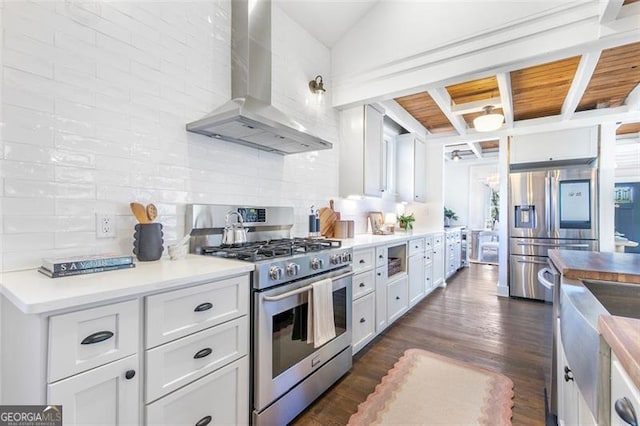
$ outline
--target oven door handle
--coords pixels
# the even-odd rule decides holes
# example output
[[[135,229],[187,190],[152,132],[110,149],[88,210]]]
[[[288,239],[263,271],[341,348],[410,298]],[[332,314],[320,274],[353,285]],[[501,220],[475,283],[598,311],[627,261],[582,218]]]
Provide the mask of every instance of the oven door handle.
[[[312,284],[311,284],[291,291],[274,296],[264,296],[263,299],[265,301],[273,302],[282,300],[295,295],[303,293],[312,289]],[[353,275],[353,271],[348,273],[331,278],[333,280],[339,280]]]

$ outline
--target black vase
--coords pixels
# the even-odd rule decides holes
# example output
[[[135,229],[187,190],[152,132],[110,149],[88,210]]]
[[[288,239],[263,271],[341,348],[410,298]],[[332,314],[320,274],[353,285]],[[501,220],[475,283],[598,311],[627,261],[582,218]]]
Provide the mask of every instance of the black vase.
[[[139,261],[154,261],[161,258],[163,251],[163,240],[162,223],[148,223],[146,224],[136,224],[135,227],[133,252]]]

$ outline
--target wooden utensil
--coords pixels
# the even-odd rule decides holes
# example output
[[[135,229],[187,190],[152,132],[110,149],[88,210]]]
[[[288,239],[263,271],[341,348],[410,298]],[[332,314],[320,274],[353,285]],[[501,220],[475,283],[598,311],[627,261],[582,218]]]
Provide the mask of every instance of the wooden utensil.
[[[156,218],[158,213],[157,210],[156,206],[151,203],[146,206],[146,214],[150,222],[153,222]]]
[[[332,237],[333,233],[334,222],[336,221],[336,217],[335,213],[331,207],[324,207],[319,209],[320,227],[320,234],[328,238]],[[332,204],[332,200],[330,200],[330,205]]]
[[[130,205],[131,210],[134,216],[135,216],[139,223],[143,224],[145,223],[149,223],[149,219],[145,208],[142,204],[135,202],[131,202]]]

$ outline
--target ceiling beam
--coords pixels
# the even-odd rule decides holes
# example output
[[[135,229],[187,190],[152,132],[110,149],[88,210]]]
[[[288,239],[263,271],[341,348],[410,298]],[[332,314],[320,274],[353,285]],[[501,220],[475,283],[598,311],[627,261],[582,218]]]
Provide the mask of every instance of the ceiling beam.
[[[460,104],[453,104],[451,107],[451,112],[457,115],[462,115],[471,113],[480,112],[484,111],[484,108],[488,106],[493,106],[494,108],[498,108],[502,107],[502,102],[500,97],[495,97],[489,99],[476,101]]]
[[[631,108],[627,105],[617,107],[576,112],[570,120],[562,120],[561,115],[523,120],[518,121],[512,129],[503,129],[493,132],[482,133],[470,132],[465,135],[454,135],[440,136],[430,135],[426,140],[427,143],[432,143],[446,145],[456,143],[465,143],[471,141],[476,142],[488,140],[494,140],[499,137],[504,136],[528,134],[546,132],[598,125],[604,123],[621,122],[625,123],[638,122],[639,118],[638,111]]]
[[[502,106],[503,114],[505,118],[505,124],[506,128],[512,128],[514,119],[512,92],[510,77],[510,73],[506,72],[498,73],[496,75],[500,96]]]
[[[393,99],[390,100],[380,101],[379,104],[385,111],[386,115],[410,132],[415,133],[421,138],[424,138],[431,133],[417,120],[410,114],[397,102]]]
[[[601,54],[601,49],[583,54],[580,61],[565,100],[561,109],[561,114],[562,120],[570,120],[576,109],[589,83],[594,72]]]
[[[428,90],[428,93],[456,130],[461,135],[466,134],[467,125],[463,118],[453,113],[452,108],[452,101],[448,91],[444,88],[436,88]]]
[[[482,158],[482,149],[478,143],[472,142],[467,142],[467,144],[471,150],[479,160],[480,159]]]
[[[599,3],[599,23],[604,24],[613,21],[617,18],[623,4],[623,0],[601,0]]]

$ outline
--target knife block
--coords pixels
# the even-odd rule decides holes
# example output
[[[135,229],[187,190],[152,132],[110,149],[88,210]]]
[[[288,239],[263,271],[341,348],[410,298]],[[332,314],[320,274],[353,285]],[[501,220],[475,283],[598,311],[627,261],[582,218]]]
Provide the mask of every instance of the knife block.
[[[163,251],[163,239],[162,224],[158,223],[151,223],[139,224],[141,223],[135,225],[134,240],[134,245],[133,252],[139,261],[154,261],[161,258]]]

